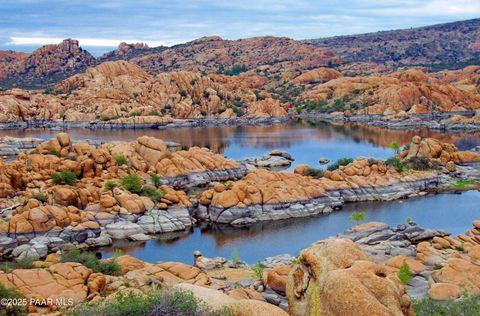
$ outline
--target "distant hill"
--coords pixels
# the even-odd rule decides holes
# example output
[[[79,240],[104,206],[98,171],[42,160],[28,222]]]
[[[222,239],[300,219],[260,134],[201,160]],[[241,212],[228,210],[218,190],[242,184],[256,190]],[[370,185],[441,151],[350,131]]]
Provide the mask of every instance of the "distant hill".
[[[429,66],[431,70],[456,69],[480,62],[480,19],[470,20],[409,29],[386,31],[365,34],[315,39],[304,41],[318,47],[332,51],[343,59],[346,64],[363,62],[367,63],[386,64],[396,67],[413,66]]]

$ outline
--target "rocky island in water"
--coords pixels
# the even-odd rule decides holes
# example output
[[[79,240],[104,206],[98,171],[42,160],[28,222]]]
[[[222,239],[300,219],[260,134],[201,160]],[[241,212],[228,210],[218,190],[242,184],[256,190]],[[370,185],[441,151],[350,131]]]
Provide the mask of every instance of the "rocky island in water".
[[[371,35],[304,41],[273,37],[225,40],[215,36],[201,38],[181,45],[151,48],[144,44],[121,44],[116,50],[96,58],[71,39],[27,53],[0,51],[0,256],[0,315],[287,315],[480,315],[480,220],[478,191],[480,178],[480,68],[475,57],[480,45],[470,32],[480,32],[480,21],[473,20],[424,28],[381,33],[384,51],[404,48],[404,53],[391,60],[376,50],[379,60],[365,55]],[[414,209],[416,216],[399,218],[400,205],[432,198],[467,200],[474,193],[471,212],[463,213],[455,206],[438,205],[425,221],[422,209]],[[454,40],[455,59],[428,41],[440,41],[445,38]],[[381,222],[375,204],[392,207]],[[412,52],[416,40],[426,47],[423,54]],[[279,231],[292,235],[296,238],[267,238]],[[306,225],[320,218],[324,221],[311,232]],[[257,241],[265,244],[263,251],[253,250]],[[237,251],[242,237],[247,250]],[[154,261],[140,259],[137,249]]]

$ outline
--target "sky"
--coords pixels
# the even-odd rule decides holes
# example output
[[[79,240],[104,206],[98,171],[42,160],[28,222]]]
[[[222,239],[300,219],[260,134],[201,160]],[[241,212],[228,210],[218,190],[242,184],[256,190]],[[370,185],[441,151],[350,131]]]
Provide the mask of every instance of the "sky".
[[[66,38],[75,38],[79,40],[82,47],[97,55],[113,49],[121,42],[145,42],[151,46],[170,45],[186,42],[203,36],[218,35],[225,39],[234,39],[265,35],[284,36],[296,39],[306,39],[415,27],[480,17],[480,0],[330,0],[227,0],[223,1],[203,0],[173,0],[169,1],[141,0],[130,1],[122,0],[0,0],[0,50],[30,51],[45,44],[57,43]]]

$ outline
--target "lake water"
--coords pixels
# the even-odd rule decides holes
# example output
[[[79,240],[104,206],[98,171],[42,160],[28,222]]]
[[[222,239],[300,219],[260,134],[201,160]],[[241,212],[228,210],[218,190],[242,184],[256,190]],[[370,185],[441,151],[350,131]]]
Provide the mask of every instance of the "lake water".
[[[480,193],[475,190],[458,195],[448,194],[434,195],[403,201],[348,204],[341,210],[328,215],[266,223],[261,223],[244,228],[205,225],[186,232],[160,236],[160,239],[146,242],[116,242],[114,246],[103,250],[103,255],[108,257],[114,249],[121,249],[126,253],[149,262],[164,261],[176,261],[192,263],[194,250],[201,250],[204,255],[210,257],[220,256],[229,258],[235,248],[243,260],[253,263],[266,257],[284,253],[296,254],[313,242],[342,232],[354,224],[348,218],[353,211],[366,211],[368,221],[381,221],[393,225],[405,223],[408,216],[424,227],[447,230],[455,234],[463,233],[471,227],[472,220],[480,218]],[[335,125],[324,123],[292,122],[293,123],[267,126],[182,128],[163,130],[72,130],[68,131],[73,139],[99,139],[104,141],[121,140],[133,140],[142,135],[148,135],[179,143],[186,147],[197,146],[207,147],[232,159],[241,159],[265,154],[274,149],[287,150],[295,159],[291,169],[297,164],[306,163],[319,168],[318,158],[326,158],[334,161],[339,158],[365,156],[385,159],[393,154],[387,145],[393,140],[402,145],[408,143],[414,135],[437,138],[442,141],[454,143],[461,149],[468,149],[480,145],[480,135],[463,134],[443,134],[426,130],[416,131],[395,131],[359,125]],[[0,136],[7,135],[21,137],[31,136],[49,139],[59,131],[39,129],[16,131],[0,131]]]

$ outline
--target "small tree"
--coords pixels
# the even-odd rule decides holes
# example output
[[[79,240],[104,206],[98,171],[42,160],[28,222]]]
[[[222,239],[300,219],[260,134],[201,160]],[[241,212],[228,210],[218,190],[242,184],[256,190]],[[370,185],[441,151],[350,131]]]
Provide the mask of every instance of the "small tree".
[[[258,261],[252,269],[253,272],[256,279],[261,279],[266,266],[259,261]]]
[[[393,141],[389,143],[388,147],[394,151],[395,155],[398,155],[400,152],[400,146],[398,142],[394,141]]]
[[[398,277],[403,284],[409,284],[412,279],[413,278],[412,273],[408,264],[405,260],[400,267],[400,268],[397,274]]]
[[[366,215],[366,213],[364,212],[353,212],[349,217],[350,220],[354,221],[358,224],[365,219]]]

